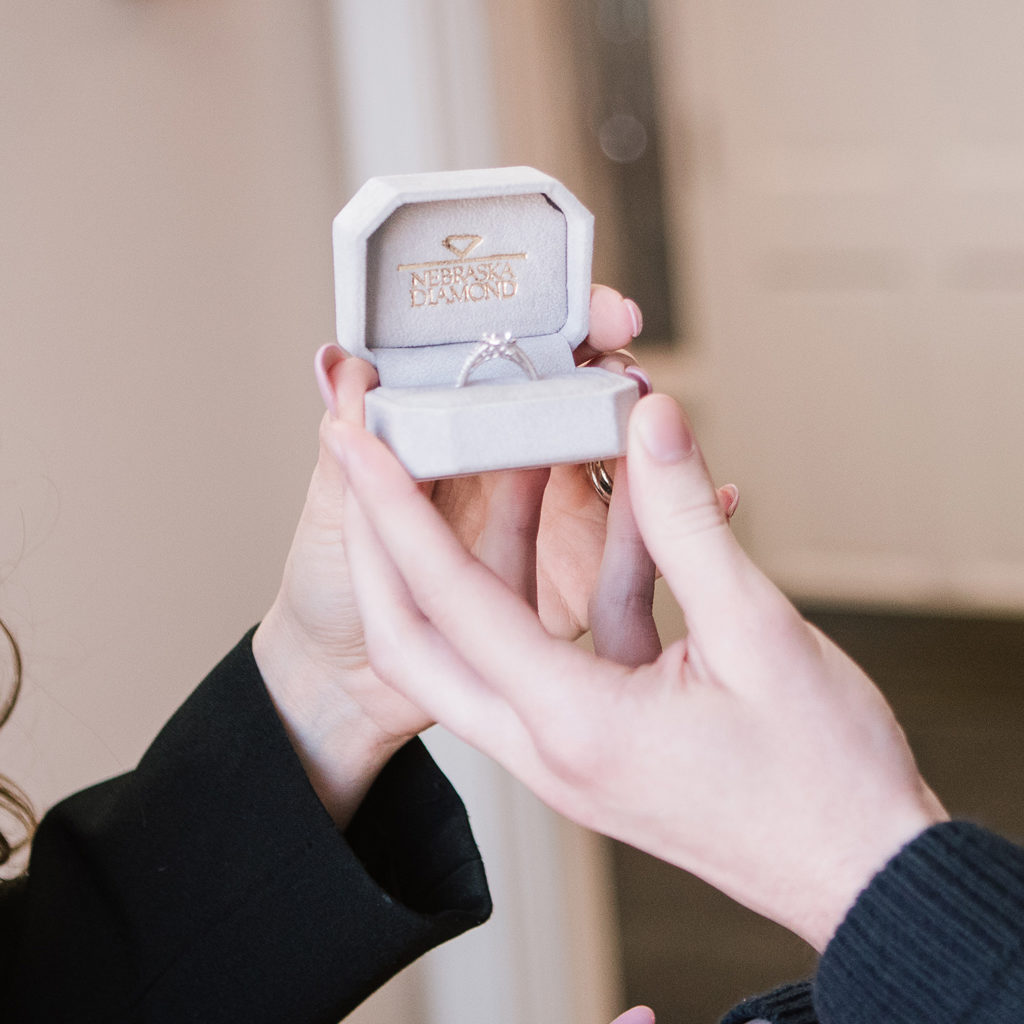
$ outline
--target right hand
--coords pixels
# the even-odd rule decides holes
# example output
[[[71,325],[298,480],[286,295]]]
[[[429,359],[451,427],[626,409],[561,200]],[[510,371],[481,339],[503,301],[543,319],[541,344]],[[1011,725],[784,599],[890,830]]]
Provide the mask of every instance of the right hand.
[[[630,669],[551,636],[525,603],[468,554],[387,450],[362,430],[341,428],[327,440],[346,471],[355,500],[347,508],[354,586],[366,626],[371,662],[392,685],[461,737],[493,756],[557,810],[582,823],[677,864],[823,949],[863,885],[908,841],[946,814],[917,771],[903,733],[879,691],[853,662],[805,620],[743,552],[732,533],[689,426],[672,399],[656,394],[640,401],[631,419],[628,472],[634,510],[645,543],[687,617],[688,634],[652,664]]]

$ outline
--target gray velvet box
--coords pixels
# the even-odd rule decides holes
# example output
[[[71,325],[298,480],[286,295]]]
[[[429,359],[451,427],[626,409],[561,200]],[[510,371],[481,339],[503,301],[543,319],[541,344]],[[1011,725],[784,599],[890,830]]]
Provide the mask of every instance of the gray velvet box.
[[[574,463],[619,456],[625,451],[626,421],[639,393],[633,380],[595,368],[575,368],[572,352],[588,334],[593,217],[560,182],[530,167],[378,177],[368,181],[334,219],[334,244],[338,342],[344,349],[375,364],[382,384],[366,397],[366,426],[387,443],[415,478],[432,479],[500,469]],[[472,361],[489,334],[503,339],[507,333],[515,340],[508,352],[520,356]],[[527,376],[530,363],[539,379]]]

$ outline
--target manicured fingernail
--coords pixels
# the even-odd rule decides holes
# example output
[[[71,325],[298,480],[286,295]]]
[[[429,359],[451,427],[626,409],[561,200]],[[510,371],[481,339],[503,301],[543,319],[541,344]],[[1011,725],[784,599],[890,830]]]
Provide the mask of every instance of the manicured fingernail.
[[[652,393],[653,387],[651,380],[646,373],[638,366],[630,366],[625,367],[624,374],[632,379],[637,383],[639,390],[639,396],[642,398]]]
[[[637,429],[641,443],[651,458],[666,465],[679,462],[691,454],[695,443],[693,434],[681,410],[669,396],[656,395],[648,398],[637,409],[638,416]]]
[[[317,383],[321,396],[328,411],[332,418],[337,416],[338,411],[336,399],[329,375],[331,369],[345,356],[339,346],[330,343],[321,347],[316,354],[314,361],[314,366]]]
[[[629,313],[632,323],[632,336],[634,339],[638,337],[642,331],[643,327],[643,318],[640,308],[634,300],[627,298],[624,302]]]
[[[738,487],[731,483],[723,486],[722,490],[727,493],[727,500],[725,512],[727,517],[731,517],[734,513],[739,503],[740,493]]]
[[[653,1012],[649,1007],[639,1006],[631,1009],[622,1014],[613,1021],[612,1024],[655,1024],[655,1016]]]

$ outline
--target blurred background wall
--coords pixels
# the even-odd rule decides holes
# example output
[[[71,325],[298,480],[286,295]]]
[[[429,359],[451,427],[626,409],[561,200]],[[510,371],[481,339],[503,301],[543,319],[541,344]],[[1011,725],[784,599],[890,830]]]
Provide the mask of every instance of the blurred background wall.
[[[1024,607],[1024,474],[1014,472],[1024,435],[1020,398],[1024,296],[1024,10],[1013,0],[873,0],[865,3],[714,0],[166,0],[0,0],[0,612],[19,638],[27,665],[24,699],[0,739],[0,761],[43,808],[73,789],[131,766],[173,708],[270,602],[312,464],[319,411],[310,356],[333,332],[330,219],[370,174],[519,163],[534,164],[560,177],[597,214],[595,276],[636,297],[645,310],[644,356],[657,384],[690,406],[718,479],[737,481],[744,497],[735,527],[758,560],[804,606],[941,617],[944,633],[966,617],[1016,624]],[[624,856],[550,815],[499,771],[441,734],[431,741],[469,802],[499,903],[494,922],[419,964],[359,1011],[360,1021],[606,1022],[633,990],[619,951],[644,925],[615,926]],[[1012,672],[997,706],[1019,723],[1021,700]],[[667,635],[683,627],[665,591],[658,606]],[[748,958],[785,940],[767,935]]]
[[[323,237],[341,193],[325,12],[319,3],[63,2],[39,4],[6,0],[0,5],[0,481],[0,557],[3,616],[19,639],[27,667],[24,699],[3,750],[42,807],[75,786],[131,765],[164,719],[221,654],[268,606],[312,464],[319,413],[310,384],[310,353],[332,334],[330,261]]]

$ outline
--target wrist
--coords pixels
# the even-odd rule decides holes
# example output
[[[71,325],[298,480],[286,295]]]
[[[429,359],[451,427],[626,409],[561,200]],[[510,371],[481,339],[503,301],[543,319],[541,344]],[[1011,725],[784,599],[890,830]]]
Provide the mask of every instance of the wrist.
[[[364,675],[373,675],[369,666],[341,669],[315,656],[316,645],[294,628],[275,604],[258,627],[252,639],[253,655],[279,718],[316,793],[338,828],[344,830],[381,769],[410,736],[386,731],[367,714],[351,694],[368,685]]]
[[[885,822],[876,822],[871,826],[870,841],[861,840],[852,844],[850,849],[832,859],[828,878],[820,889],[821,897],[814,905],[806,908],[799,921],[784,924],[806,941],[820,954],[824,951],[862,893],[902,850],[932,826],[949,820],[949,815],[929,788],[921,781],[922,789],[915,804],[899,814],[895,809]]]

